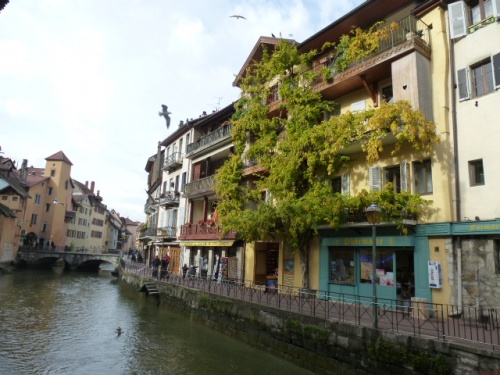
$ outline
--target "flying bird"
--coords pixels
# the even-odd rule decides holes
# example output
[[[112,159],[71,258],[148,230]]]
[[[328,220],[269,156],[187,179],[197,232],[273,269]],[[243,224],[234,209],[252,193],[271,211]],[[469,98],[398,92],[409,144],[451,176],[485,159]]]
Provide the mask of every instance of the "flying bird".
[[[168,130],[170,123],[170,116],[168,116],[172,113],[168,111],[168,106],[167,106],[163,104],[160,106],[162,107],[162,111],[160,112],[159,113],[160,118],[162,116],[164,117],[166,121],[166,126]]]
[[[238,19],[242,18],[240,19],[245,19],[246,21],[246,18],[240,15],[233,15],[231,16],[230,17]]]
[[[276,38],[274,34],[272,32],[271,34],[273,38]]]
[[[116,330],[118,336],[120,336],[123,331],[121,327],[118,327]]]

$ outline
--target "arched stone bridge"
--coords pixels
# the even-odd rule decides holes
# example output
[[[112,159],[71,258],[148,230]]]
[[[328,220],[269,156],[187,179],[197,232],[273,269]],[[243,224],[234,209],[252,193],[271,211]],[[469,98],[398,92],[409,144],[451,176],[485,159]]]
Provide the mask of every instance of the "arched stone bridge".
[[[59,259],[65,260],[65,269],[80,270],[97,271],[101,263],[109,263],[116,266],[120,256],[116,254],[104,254],[84,253],[35,250],[30,250],[20,249],[18,252],[16,261],[19,266],[50,267]]]

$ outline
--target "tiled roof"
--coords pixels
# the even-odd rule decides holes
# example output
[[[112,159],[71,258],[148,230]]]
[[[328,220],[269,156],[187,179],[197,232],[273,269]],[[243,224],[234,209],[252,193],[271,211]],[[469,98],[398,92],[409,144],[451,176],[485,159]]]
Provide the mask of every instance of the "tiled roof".
[[[4,190],[10,187],[12,189],[19,195],[25,198],[30,197],[25,187],[25,184],[21,180],[17,172],[18,171],[0,171],[0,178],[5,181],[7,186],[3,190]]]
[[[50,161],[48,160],[57,161],[63,161],[71,165],[73,165],[72,163],[67,157],[62,150],[46,158],[45,160]]]
[[[17,217],[15,213],[10,209],[6,206],[0,203],[0,215],[6,216],[8,217],[15,218]]]

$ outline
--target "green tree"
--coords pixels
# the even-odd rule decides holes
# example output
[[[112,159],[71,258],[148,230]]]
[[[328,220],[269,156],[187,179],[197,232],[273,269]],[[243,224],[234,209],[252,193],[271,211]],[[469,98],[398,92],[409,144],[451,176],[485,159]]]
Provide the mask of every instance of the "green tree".
[[[386,218],[403,226],[403,218],[421,214],[429,202],[407,192],[396,194],[390,189],[370,193],[365,191],[354,197],[333,193],[331,178],[350,165],[350,159],[342,154],[342,150],[353,143],[360,142],[368,164],[376,161],[383,150],[382,138],[392,133],[396,140],[392,152],[397,153],[403,143],[412,143],[414,150],[429,154],[438,139],[435,133],[435,125],[405,102],[381,105],[379,109],[355,113],[347,113],[322,122],[323,114],[332,110],[334,103],[324,99],[313,89],[317,73],[309,67],[317,51],[301,54],[293,43],[281,41],[272,54],[264,52],[262,60],[250,67],[241,85],[244,95],[236,104],[236,112],[233,118],[233,137],[236,151],[217,172],[216,185],[219,219],[225,231],[236,230],[241,238],[248,242],[265,239],[270,234],[281,235],[289,245],[300,254],[302,272],[303,288],[309,288],[309,244],[318,227],[325,224],[337,228],[349,221],[353,213],[362,212],[373,201],[380,202]],[[279,100],[278,114],[271,117],[267,100],[275,83],[279,88]],[[255,161],[258,166],[251,174],[244,174],[247,161]],[[261,199],[264,191],[270,199]]]

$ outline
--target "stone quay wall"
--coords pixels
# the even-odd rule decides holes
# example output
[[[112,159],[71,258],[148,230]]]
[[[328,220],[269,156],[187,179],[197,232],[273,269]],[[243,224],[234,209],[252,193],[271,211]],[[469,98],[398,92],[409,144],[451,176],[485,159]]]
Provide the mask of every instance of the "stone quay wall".
[[[500,373],[500,352],[471,347],[457,343],[383,331],[344,322],[331,321],[219,296],[173,284],[157,283],[160,294],[159,306],[166,306],[187,314],[193,318],[216,330],[248,344],[271,353],[301,367],[318,374],[353,375],[377,375],[436,374],[479,375]],[[121,280],[139,288],[152,279],[142,278],[132,273],[120,273]]]

